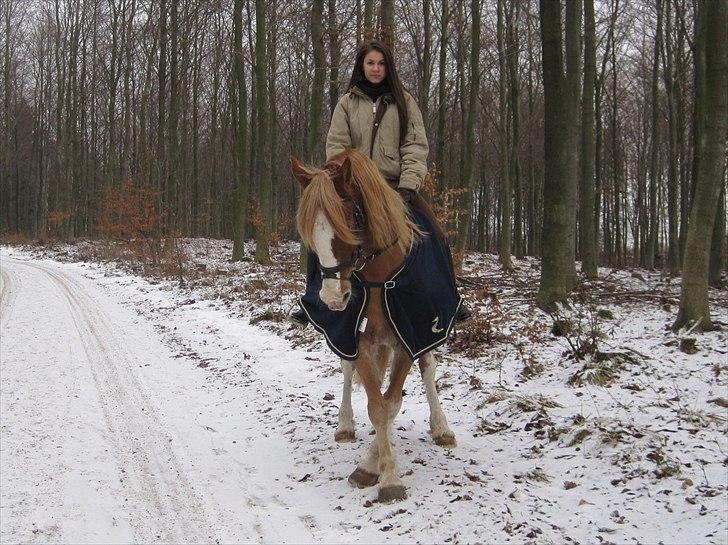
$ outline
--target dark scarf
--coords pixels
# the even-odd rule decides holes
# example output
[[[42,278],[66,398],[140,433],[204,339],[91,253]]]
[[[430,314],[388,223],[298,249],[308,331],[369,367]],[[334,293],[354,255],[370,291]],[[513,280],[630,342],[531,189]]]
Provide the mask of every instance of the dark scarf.
[[[377,85],[370,83],[364,76],[355,83],[355,86],[365,93],[375,103],[379,97],[386,94],[391,94],[391,89],[387,82],[385,81]]]

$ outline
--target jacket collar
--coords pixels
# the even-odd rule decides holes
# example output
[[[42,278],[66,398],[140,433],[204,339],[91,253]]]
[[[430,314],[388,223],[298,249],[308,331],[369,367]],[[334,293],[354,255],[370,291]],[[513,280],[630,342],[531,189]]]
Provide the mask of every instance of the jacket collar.
[[[352,94],[364,99],[371,100],[371,98],[363,91],[354,85],[349,91],[351,95]],[[381,99],[390,104],[395,102],[394,95],[390,92],[382,94]]]

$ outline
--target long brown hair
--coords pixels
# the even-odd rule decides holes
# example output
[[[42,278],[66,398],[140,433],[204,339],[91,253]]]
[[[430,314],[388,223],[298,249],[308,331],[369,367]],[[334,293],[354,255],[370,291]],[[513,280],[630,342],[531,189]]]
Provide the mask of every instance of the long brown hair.
[[[378,40],[370,40],[363,43],[358,49],[349,85],[349,90],[361,79],[365,79],[363,64],[364,59],[367,54],[374,50],[380,52],[384,58],[386,71],[384,81],[391,89],[397,107],[400,126],[400,145],[404,140],[406,135],[409,119],[405,94],[405,89],[399,77],[391,50],[385,43]]]

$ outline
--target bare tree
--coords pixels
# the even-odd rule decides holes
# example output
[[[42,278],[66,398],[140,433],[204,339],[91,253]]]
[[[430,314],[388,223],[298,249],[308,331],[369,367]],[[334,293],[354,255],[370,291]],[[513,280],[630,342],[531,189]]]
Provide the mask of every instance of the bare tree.
[[[696,154],[697,162],[696,186],[690,216],[683,267],[680,307],[673,329],[693,324],[696,328],[704,331],[712,329],[708,298],[708,285],[710,249],[719,198],[723,184],[726,138],[728,134],[728,48],[713,45],[728,43],[728,3],[699,0],[694,44],[695,50],[696,91],[702,94],[702,106],[699,112],[700,118],[695,120],[698,133]]]
[[[545,164],[543,250],[541,277],[537,301],[541,308],[552,308],[556,302],[566,300],[567,293],[573,288],[576,278],[574,262],[575,240],[575,221],[577,174],[576,150],[578,143],[581,61],[580,56],[581,0],[566,3],[565,42],[562,38],[561,9],[560,3],[547,0],[540,0],[540,12],[542,39],[545,106]],[[562,52],[562,41],[565,45],[565,60]]]

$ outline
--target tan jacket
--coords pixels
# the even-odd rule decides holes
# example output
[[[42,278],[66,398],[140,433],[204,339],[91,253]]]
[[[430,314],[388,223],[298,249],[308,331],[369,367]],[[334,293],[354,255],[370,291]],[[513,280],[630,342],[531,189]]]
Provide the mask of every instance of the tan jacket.
[[[427,172],[427,158],[429,149],[421,113],[414,99],[409,93],[404,92],[409,116],[409,126],[401,146],[399,144],[399,120],[396,103],[389,103],[375,138],[372,159],[384,177],[395,187],[402,187],[418,191]],[[352,147],[369,156],[375,105],[369,97],[355,86],[351,91],[341,97],[333,113],[326,144],[326,160],[348,148]],[[379,97],[377,104],[384,98]]]

